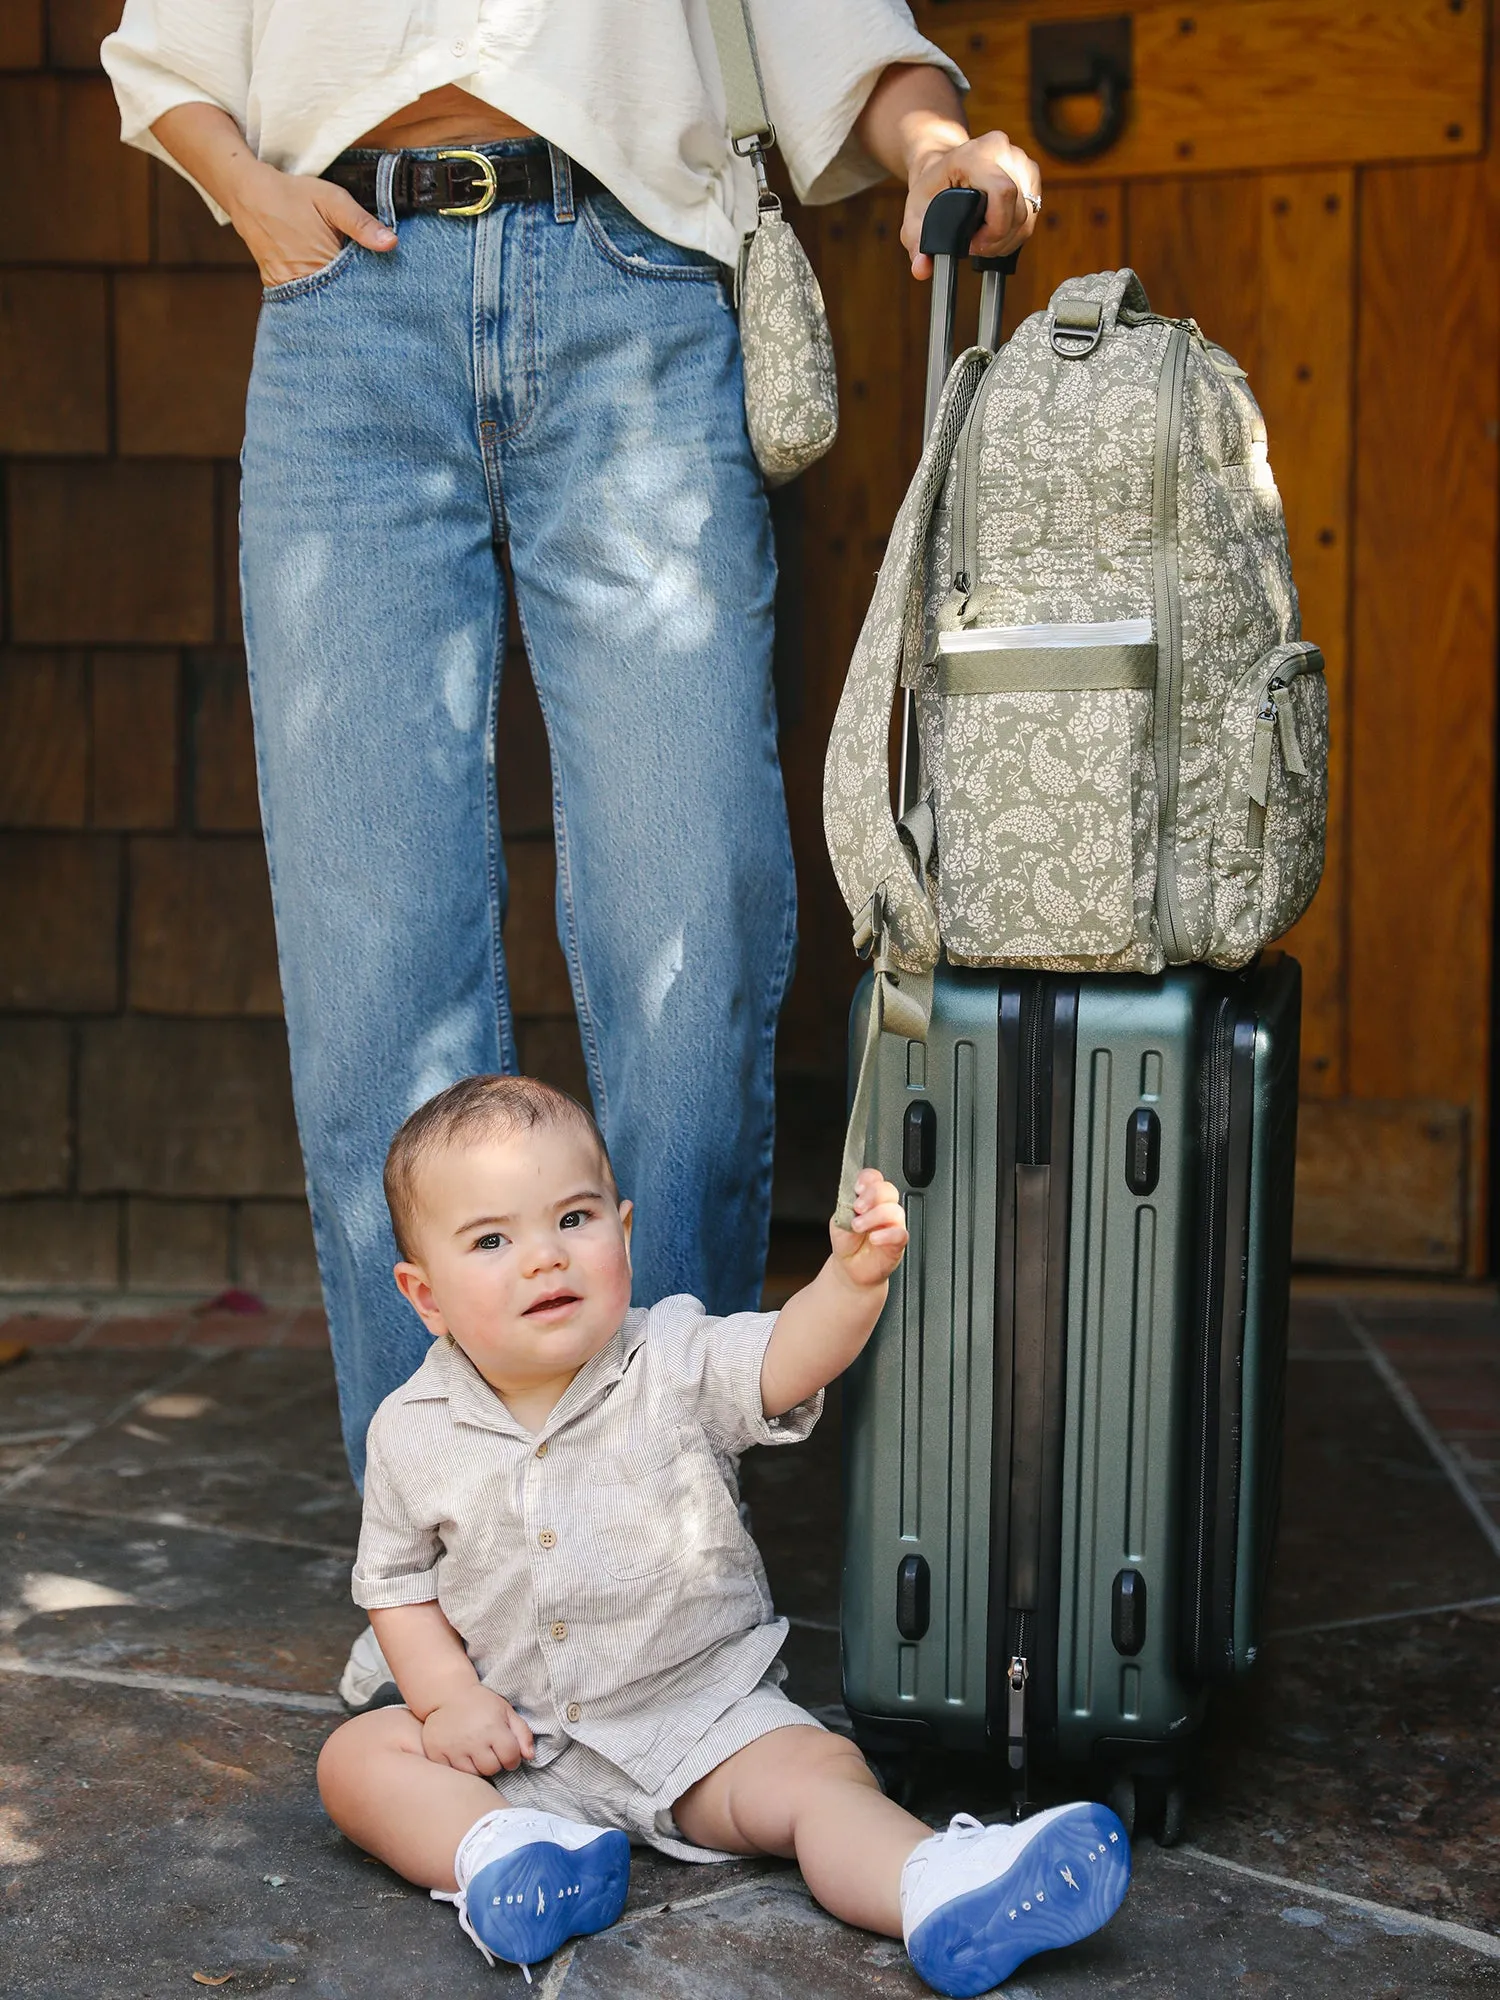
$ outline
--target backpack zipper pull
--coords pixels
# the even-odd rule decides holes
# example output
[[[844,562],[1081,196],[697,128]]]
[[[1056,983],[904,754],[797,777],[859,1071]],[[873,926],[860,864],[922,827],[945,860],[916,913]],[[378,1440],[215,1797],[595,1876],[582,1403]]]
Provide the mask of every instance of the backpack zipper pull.
[[[1266,690],[1257,716],[1252,754],[1248,796],[1255,805],[1264,810],[1268,801],[1274,743],[1278,724],[1278,704],[1273,691],[1282,684],[1274,682]]]
[[[1247,793],[1246,846],[1256,850],[1263,845],[1265,812],[1268,799],[1274,746],[1278,721],[1278,704],[1273,690],[1283,684],[1274,680],[1264,692],[1256,720]]]
[[[1277,717],[1283,762],[1288,773],[1305,779],[1308,774],[1297,733],[1294,708],[1289,696],[1277,704]]]

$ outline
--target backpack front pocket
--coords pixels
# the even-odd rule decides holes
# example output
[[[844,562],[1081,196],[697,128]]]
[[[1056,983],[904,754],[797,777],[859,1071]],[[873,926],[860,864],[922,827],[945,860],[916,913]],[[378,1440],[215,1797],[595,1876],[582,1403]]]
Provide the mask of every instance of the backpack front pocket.
[[[1148,619],[1104,623],[961,629],[940,634],[934,687],[924,707],[923,740],[932,776],[937,827],[939,924],[949,955],[955,962],[994,965],[1085,961],[1112,970],[1156,970],[1163,961],[1154,917],[1158,800],[1151,734],[1157,650]]]
[[[1261,657],[1233,688],[1226,704],[1221,742],[1226,777],[1212,842],[1213,937],[1209,957],[1214,964],[1237,967],[1293,925],[1310,902],[1322,874],[1326,825],[1329,712],[1322,656],[1315,644],[1301,641],[1284,643]]]

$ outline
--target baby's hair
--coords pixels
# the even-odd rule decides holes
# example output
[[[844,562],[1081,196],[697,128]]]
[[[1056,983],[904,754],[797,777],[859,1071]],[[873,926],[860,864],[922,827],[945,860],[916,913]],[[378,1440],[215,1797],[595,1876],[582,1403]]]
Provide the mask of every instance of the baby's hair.
[[[618,1191],[603,1136],[591,1112],[569,1094],[535,1078],[510,1075],[476,1075],[459,1080],[424,1103],[406,1119],[391,1142],[384,1168],[384,1189],[396,1242],[403,1258],[411,1258],[419,1176],[424,1161],[443,1148],[540,1128],[572,1126],[597,1148],[607,1190],[617,1200]]]

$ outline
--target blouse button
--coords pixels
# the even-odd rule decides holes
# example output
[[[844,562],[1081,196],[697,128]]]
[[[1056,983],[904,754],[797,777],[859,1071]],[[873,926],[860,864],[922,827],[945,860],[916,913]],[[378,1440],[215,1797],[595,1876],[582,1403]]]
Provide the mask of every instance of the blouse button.
[[[581,1707],[577,1702],[571,1702],[565,1712],[566,1720],[571,1723],[577,1723],[581,1718]]]
[[[452,44],[452,51],[455,56],[463,56],[467,50],[467,42],[462,38],[456,38]]]
[[[543,1441],[536,1446],[535,1453],[535,1457],[539,1459],[547,1456],[549,1446],[547,1441]]]
[[[564,1641],[568,1635],[568,1625],[562,1621],[557,1621],[552,1624],[550,1629],[552,1638],[557,1641]]]
[[[539,1533],[538,1538],[539,1546],[545,1550],[550,1550],[555,1546],[557,1538],[555,1531],[546,1528]]]

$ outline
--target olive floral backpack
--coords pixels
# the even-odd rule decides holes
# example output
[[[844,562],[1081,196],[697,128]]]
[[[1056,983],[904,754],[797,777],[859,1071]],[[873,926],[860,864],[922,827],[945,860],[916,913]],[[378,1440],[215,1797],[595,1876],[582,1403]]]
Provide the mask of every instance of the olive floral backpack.
[[[1188,961],[1240,967],[1302,914],[1322,874],[1327,793],[1328,706],[1320,652],[1302,639],[1281,503],[1268,463],[1264,424],[1242,370],[1193,323],[1153,315],[1136,274],[1125,270],[1071,279],[993,355],[972,347],[953,364],[924,454],[896,522],[835,720],[826,764],[824,806],[827,844],[862,947],[874,944],[880,970],[925,975],[943,953],[958,965],[1149,973]],[[888,798],[888,728],[897,684],[913,690],[921,754],[916,806],[897,825]]]

